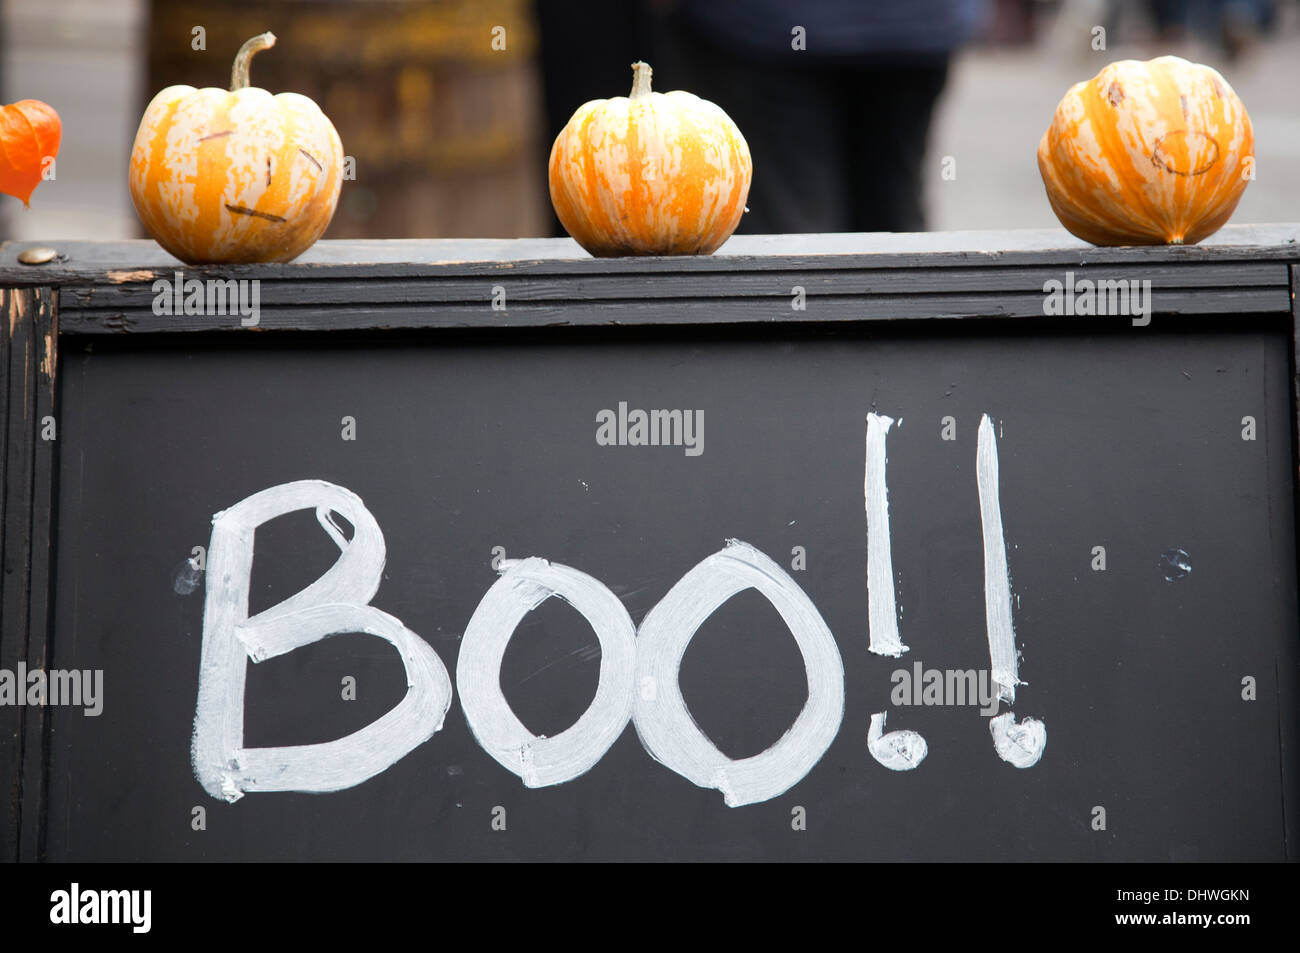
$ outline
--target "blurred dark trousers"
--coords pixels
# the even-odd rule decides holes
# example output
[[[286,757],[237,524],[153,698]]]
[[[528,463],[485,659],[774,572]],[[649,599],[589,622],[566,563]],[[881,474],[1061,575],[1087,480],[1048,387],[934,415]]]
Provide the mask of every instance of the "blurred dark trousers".
[[[926,158],[927,137],[935,105],[949,72],[947,57],[898,66],[811,63],[797,66],[739,58],[696,39],[673,52],[687,54],[687,60],[673,62],[690,78],[657,72],[655,88],[661,92],[683,87],[723,107],[745,136],[753,159],[753,183],[738,233],[762,233],[925,230],[922,181],[941,175],[940,157]],[[804,54],[791,51],[790,60],[797,63]]]

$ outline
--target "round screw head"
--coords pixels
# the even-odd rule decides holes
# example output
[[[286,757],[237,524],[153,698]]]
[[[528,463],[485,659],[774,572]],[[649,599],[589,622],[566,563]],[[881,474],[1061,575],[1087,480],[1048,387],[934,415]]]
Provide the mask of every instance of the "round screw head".
[[[52,248],[41,246],[35,246],[23,250],[17,256],[18,262],[28,265],[38,265],[47,263],[58,257],[57,251]]]

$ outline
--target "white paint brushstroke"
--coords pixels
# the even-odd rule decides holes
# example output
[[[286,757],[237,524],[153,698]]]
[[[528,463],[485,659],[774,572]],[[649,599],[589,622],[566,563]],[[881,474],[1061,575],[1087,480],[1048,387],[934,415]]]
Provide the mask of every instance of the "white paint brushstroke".
[[[996,439],[990,417],[986,413],[981,419],[978,431],[976,471],[983,531],[986,622],[991,674],[998,687],[998,696],[1009,705],[1014,704],[1016,685],[1020,684],[1013,628],[1009,577],[999,497],[999,470]]]
[[[637,694],[632,720],[645,749],[653,758],[699,786],[720,790],[728,807],[757,803],[778,796],[800,781],[822,757],[839,730],[844,715],[844,670],[835,639],[811,600],[781,567],[749,544],[734,539],[691,569],[646,616],[638,629],[636,685],[653,685],[655,690]],[[793,724],[774,745],[752,757],[733,761],[719,751],[696,724],[682,696],[678,674],[686,648],[701,624],[730,597],[752,587],[767,598],[785,621],[803,656],[808,688],[807,701]]]
[[[423,640],[394,617],[368,605],[378,589],[385,561],[385,546],[379,526],[358,496],[343,488],[317,479],[279,485],[255,494],[215,515],[208,553],[202,648],[192,750],[194,774],[208,794],[234,802],[247,791],[334,791],[354,786],[386,769],[440,729],[451,701],[451,680],[439,657]],[[275,657],[334,634],[365,632],[389,641],[400,652],[409,690],[397,706],[357,732],[326,743],[302,746],[243,748],[244,695],[247,662]],[[271,608],[249,618],[248,601],[256,528],[273,518],[302,509],[315,509],[318,521],[340,549],[340,557],[319,579]],[[345,539],[329,513],[342,514],[354,527],[352,540]]]
[[[897,658],[909,648],[901,642],[896,609],[886,483],[886,438],[893,419],[873,412],[867,415],[867,424],[864,493],[868,543],[868,559],[867,576],[869,623],[869,652]]]
[[[532,788],[564,783],[589,771],[620,736],[632,715],[636,644],[635,626],[620,600],[598,580],[575,569],[534,557],[501,561],[501,576],[479,603],[465,631],[457,665],[456,679],[462,707],[472,732],[485,751]],[[533,735],[516,716],[500,688],[500,668],[508,644],[523,617],[554,595],[572,605],[590,624],[601,646],[599,682],[593,702],[574,724],[554,737]]]
[[[910,649],[901,642],[893,574],[891,538],[888,511],[886,472],[886,442],[889,429],[894,422],[890,417],[872,412],[867,417],[864,493],[868,541],[868,561],[867,578],[869,617],[869,652],[896,658]],[[868,735],[868,751],[878,763],[894,771],[913,770],[928,754],[928,745],[920,734],[909,729],[884,734],[886,713],[872,714]]]
[[[884,767],[896,771],[914,770],[924,760],[928,753],[928,745],[923,736],[912,730],[902,730],[883,733],[887,717],[886,711],[871,715],[868,737],[868,748],[873,758]]]
[[[991,719],[989,726],[997,753],[1001,759],[1020,769],[1031,767],[1039,761],[1045,748],[1046,738],[1045,723],[1033,718],[1026,718],[1018,725],[1013,712],[1007,712]]]
[[[986,620],[992,677],[998,686],[998,698],[1014,705],[1016,684],[1024,684],[1018,678],[1018,662],[1014,641],[1009,577],[999,498],[999,473],[996,441],[990,416],[984,414],[979,427],[976,464],[984,546]],[[1045,748],[1046,728],[1043,722],[1029,717],[1017,725],[1014,712],[1009,711],[992,719],[989,726],[997,753],[1001,759],[1019,768],[1031,767],[1039,761]]]

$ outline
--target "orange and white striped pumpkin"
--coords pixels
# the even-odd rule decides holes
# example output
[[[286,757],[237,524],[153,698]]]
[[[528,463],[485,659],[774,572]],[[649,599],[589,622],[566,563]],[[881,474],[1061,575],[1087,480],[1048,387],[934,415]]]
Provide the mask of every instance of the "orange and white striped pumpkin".
[[[1195,244],[1217,230],[1229,219],[1253,174],[1254,146],[1252,127],[1243,103],[1216,70],[1171,55],[1144,62],[1125,60],[1109,64],[1090,80],[1073,86],[1061,102],[1038,148],[1038,163],[1051,206],[1063,225],[1075,235],[1096,245]]]
[[[685,91],[651,92],[651,67],[639,61],[632,66],[634,77],[630,96],[590,101],[579,108],[555,140],[549,160],[549,188],[556,215],[570,235],[594,256],[710,254],[727,241],[741,220],[752,177],[752,163],[748,147],[738,128],[720,107]]]
[[[310,98],[294,93],[271,94],[264,89],[248,86],[251,55],[274,45],[275,37],[267,32],[246,42],[235,59],[230,90],[175,85],[161,90],[147,107],[134,142],[130,164],[130,194],[146,231],[169,252],[187,263],[285,262],[295,258],[314,243],[330,223],[339,198],[344,162],[341,140],[330,121]]]

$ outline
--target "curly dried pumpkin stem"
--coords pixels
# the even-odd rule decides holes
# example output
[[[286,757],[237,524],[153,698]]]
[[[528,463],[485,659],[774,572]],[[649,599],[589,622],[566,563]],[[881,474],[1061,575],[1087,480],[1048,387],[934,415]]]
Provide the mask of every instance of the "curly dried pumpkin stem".
[[[634,76],[632,88],[629,99],[637,99],[649,95],[651,91],[652,69],[647,63],[639,61],[632,64]]]
[[[236,55],[232,69],[230,91],[246,88],[250,85],[249,71],[252,56],[259,52],[274,47],[276,40],[274,34],[268,31],[252,38],[245,42]]]

